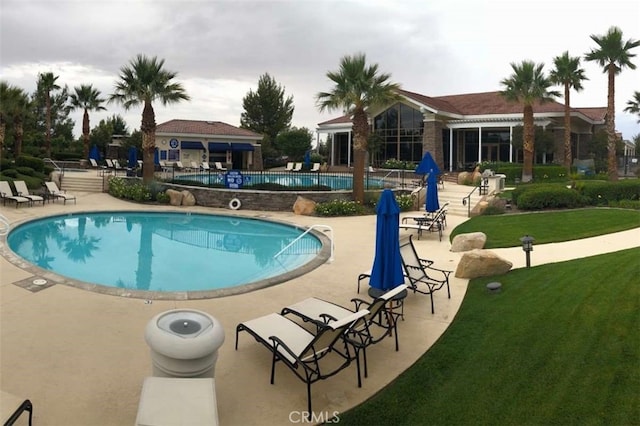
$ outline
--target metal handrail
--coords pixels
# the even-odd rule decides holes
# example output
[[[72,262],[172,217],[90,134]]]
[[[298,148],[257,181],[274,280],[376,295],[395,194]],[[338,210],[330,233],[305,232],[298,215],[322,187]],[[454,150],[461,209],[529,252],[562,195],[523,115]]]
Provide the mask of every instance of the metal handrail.
[[[330,242],[331,243],[330,250],[330,257],[328,261],[330,264],[334,259],[334,248],[333,231],[332,227],[326,225],[316,224],[311,226],[304,232],[295,239],[281,250],[274,255],[274,259],[276,258],[294,244],[314,229],[321,228],[331,231]]]
[[[49,158],[43,158],[43,162],[52,164],[56,170],[62,173],[64,172],[63,168],[60,167],[53,159]]]
[[[462,201],[463,207],[465,204],[468,208],[468,217],[471,217],[471,204],[470,199],[472,195],[476,190],[480,188],[480,186],[474,186],[473,190],[465,197],[464,197]]]

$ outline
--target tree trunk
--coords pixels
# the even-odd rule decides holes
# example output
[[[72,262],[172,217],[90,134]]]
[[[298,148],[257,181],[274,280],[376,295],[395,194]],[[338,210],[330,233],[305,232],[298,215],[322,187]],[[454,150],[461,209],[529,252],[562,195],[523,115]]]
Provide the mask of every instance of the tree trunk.
[[[83,159],[87,160],[89,156],[90,124],[88,111],[85,107],[83,117],[83,124],[82,129],[83,133],[84,147]]]
[[[145,101],[142,117],[141,129],[142,135],[143,168],[143,183],[147,184],[154,180],[154,175],[155,167],[154,163],[155,141],[155,130],[156,126],[155,119],[155,114],[151,102]]]
[[[570,176],[571,170],[572,159],[571,140],[571,132],[570,109],[570,88],[568,83],[565,83],[565,91],[564,120],[564,151],[565,153],[564,164],[567,170],[567,177]]]
[[[530,182],[533,176],[532,173],[534,149],[534,130],[533,109],[532,105],[525,105],[523,113],[524,128],[523,129],[523,146],[524,160],[522,172],[522,182]]]
[[[16,158],[21,155],[23,138],[24,132],[23,125],[21,121],[17,121],[19,122],[14,122],[15,127],[15,131],[14,152],[15,150],[14,158]]]
[[[49,91],[46,94],[46,121],[45,119],[46,125],[46,129],[45,136],[46,134],[45,147],[47,157],[51,158],[51,101]]]
[[[608,157],[607,168],[608,176],[610,181],[618,181],[618,175],[616,157],[616,146],[615,123],[615,64],[610,64],[608,68],[608,98],[606,122]]]
[[[364,186],[365,164],[369,126],[366,112],[360,108],[354,111],[353,121],[354,143],[354,159],[353,182],[353,197],[356,202],[360,204],[364,204]]]

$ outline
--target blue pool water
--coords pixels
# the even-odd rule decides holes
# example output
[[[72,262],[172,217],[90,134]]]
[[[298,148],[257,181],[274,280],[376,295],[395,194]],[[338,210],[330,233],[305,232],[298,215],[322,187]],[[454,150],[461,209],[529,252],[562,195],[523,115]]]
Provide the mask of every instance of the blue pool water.
[[[270,279],[291,272],[316,258],[322,248],[321,240],[311,234],[306,235],[279,256],[274,256],[305,231],[292,226],[257,219],[199,214],[132,212],[99,212],[74,214],[50,217],[26,223],[15,228],[7,237],[8,246],[19,256],[40,267],[70,278],[104,286],[135,290],[170,292],[188,292],[223,289]]]
[[[243,185],[252,185],[264,183],[275,183],[287,186],[309,187],[314,186],[325,186],[329,187],[333,190],[350,190],[353,186],[353,180],[352,176],[348,174],[340,175],[335,175],[324,173],[307,173],[303,172],[289,173],[274,173],[248,172],[242,171]],[[223,185],[225,182],[225,177],[223,173],[201,173],[199,174],[187,174],[185,178],[207,184],[219,184]],[[393,183],[381,178],[369,177],[365,177],[365,184],[367,188],[380,188]]]

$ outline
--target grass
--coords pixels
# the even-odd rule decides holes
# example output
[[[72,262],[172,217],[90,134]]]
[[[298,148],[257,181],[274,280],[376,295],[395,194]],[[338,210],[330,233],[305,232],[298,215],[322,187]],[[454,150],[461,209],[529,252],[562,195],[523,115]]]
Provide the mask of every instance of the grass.
[[[640,248],[586,258],[513,270],[504,275],[471,280],[462,305],[452,324],[431,349],[404,373],[368,401],[339,416],[341,425],[389,424],[408,425],[428,424],[440,425],[523,425],[558,424],[567,425],[640,425]],[[451,233],[483,231],[493,248],[520,245],[519,237],[527,233],[536,237],[536,243],[562,241],[614,232],[640,226],[640,212],[620,209],[585,209],[577,210],[497,216],[479,216],[463,223]],[[489,295],[484,285],[496,280],[502,283],[502,292]]]
[[[521,425],[560,424],[565,425],[640,424],[640,262],[640,248],[614,253],[512,271],[503,276],[472,280],[460,310],[452,324],[435,345],[406,372],[370,400],[348,412],[340,414],[340,424],[349,425],[391,424],[398,425],[440,424],[445,425]],[[484,284],[494,280],[502,282],[502,293],[488,294]]]
[[[551,212],[542,212],[489,216],[477,216],[466,221],[453,230],[450,239],[458,234],[478,231],[483,232],[488,236],[485,248],[493,248],[518,246],[522,243],[518,239],[526,234],[533,236],[536,244],[565,241],[596,236],[630,229],[640,226],[640,211],[624,209],[596,208],[569,210]]]

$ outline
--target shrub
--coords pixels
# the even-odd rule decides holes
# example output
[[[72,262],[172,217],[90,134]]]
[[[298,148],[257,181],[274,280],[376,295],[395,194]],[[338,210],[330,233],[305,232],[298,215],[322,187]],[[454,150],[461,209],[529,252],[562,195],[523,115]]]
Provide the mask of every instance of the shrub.
[[[170,199],[169,195],[165,192],[160,192],[155,194],[155,200],[159,203],[164,204],[168,204],[170,200]]]
[[[19,174],[27,176],[34,176],[36,172],[35,171],[33,168],[26,166],[15,167]]]
[[[34,171],[42,173],[46,172],[45,171],[45,165],[43,160],[39,158],[28,156],[22,155],[17,157],[15,163],[18,170],[22,167],[30,168]],[[26,172],[22,174],[27,174]]]
[[[10,168],[11,169],[6,169],[2,171],[2,174],[7,177],[13,178],[17,178],[19,173],[18,172],[16,169]]]
[[[519,209],[524,210],[538,210],[550,208],[575,208],[584,205],[580,195],[574,190],[558,185],[538,185],[529,188],[518,196],[516,203]]]
[[[603,181],[593,181],[583,182],[585,181],[576,182],[575,186],[577,191],[584,197],[589,204],[594,205],[611,205],[612,203],[624,200],[640,200],[640,180],[631,179],[633,180],[622,180],[617,182]]]
[[[416,164],[412,162],[401,161],[394,159],[387,159],[381,166],[381,168],[386,169],[390,169],[411,170],[415,170]]]
[[[151,201],[151,190],[144,184],[141,182],[117,177],[113,177],[109,182],[109,193],[113,196],[119,198],[133,200],[138,202]]]
[[[364,214],[365,208],[360,204],[353,201],[339,200],[333,200],[331,201],[317,204],[315,210],[316,214],[320,216],[351,216]]]
[[[402,212],[405,212],[413,210],[414,206],[414,197],[413,197],[409,194],[404,194],[400,195],[396,195],[396,200]]]

